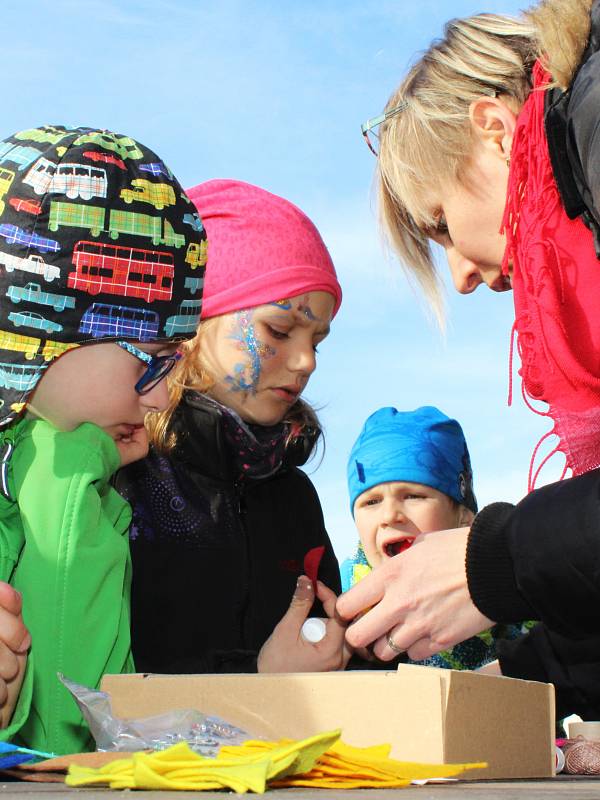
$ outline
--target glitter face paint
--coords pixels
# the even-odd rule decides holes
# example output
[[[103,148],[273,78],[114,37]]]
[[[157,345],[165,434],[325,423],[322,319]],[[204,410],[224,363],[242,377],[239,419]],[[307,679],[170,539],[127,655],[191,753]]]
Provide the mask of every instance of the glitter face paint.
[[[309,304],[309,296],[305,295],[302,300],[297,307],[297,311],[302,314],[310,321],[321,321],[314,314]]]
[[[248,361],[244,363],[237,363],[234,367],[234,375],[226,375],[225,380],[232,392],[247,392],[255,394],[260,377],[262,360],[270,357],[276,354],[276,350],[269,345],[257,340],[255,328],[252,323],[253,309],[244,309],[235,313],[233,331],[230,338],[239,343],[237,348],[248,355]]]
[[[292,305],[291,300],[286,298],[268,304],[282,309],[283,310],[292,310]]]

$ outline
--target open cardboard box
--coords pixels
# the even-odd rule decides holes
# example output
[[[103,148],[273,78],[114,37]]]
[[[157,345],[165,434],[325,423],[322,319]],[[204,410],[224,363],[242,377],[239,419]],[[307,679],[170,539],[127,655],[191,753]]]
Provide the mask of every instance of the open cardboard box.
[[[114,716],[125,718],[142,718],[175,709],[195,708],[210,715],[217,715],[257,736],[275,739],[284,737],[299,738],[340,727],[344,741],[357,747],[390,742],[393,756],[400,760],[439,763],[488,761],[488,769],[465,772],[464,777],[474,779],[547,777],[554,775],[554,689],[549,684],[410,665],[399,665],[396,672],[360,671],[303,674],[105,675],[100,687],[111,695]]]

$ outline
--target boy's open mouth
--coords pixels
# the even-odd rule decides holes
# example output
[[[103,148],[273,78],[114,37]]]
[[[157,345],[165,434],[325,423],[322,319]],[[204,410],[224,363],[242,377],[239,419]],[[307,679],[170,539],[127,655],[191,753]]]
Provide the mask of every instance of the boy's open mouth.
[[[404,537],[404,538],[386,543],[384,547],[385,552],[388,557],[393,557],[405,551],[411,547],[416,537]]]

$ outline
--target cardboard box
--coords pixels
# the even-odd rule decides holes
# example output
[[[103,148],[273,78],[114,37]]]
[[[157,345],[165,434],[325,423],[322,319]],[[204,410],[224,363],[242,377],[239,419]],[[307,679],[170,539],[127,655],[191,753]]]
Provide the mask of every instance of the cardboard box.
[[[345,742],[359,746],[392,743],[392,756],[400,760],[439,763],[488,761],[488,769],[465,772],[466,779],[547,777],[554,775],[554,689],[548,684],[401,664],[395,672],[353,671],[340,673],[256,675],[106,675],[100,687],[111,695],[114,715],[123,718],[139,718],[177,709],[194,708],[211,715],[217,715],[257,736],[300,738],[340,727]]]

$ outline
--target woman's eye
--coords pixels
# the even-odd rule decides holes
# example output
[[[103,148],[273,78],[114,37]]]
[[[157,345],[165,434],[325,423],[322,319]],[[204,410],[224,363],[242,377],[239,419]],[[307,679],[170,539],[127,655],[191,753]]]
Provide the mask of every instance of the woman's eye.
[[[436,232],[440,235],[448,235],[449,231],[447,223],[445,216],[442,213],[437,220],[436,227]]]

